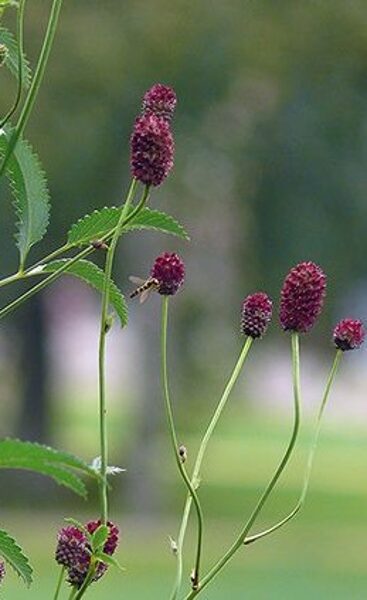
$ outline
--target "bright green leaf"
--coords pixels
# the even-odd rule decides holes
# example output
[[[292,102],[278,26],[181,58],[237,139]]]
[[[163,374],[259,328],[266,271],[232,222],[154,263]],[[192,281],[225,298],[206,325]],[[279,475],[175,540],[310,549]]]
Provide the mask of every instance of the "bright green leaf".
[[[4,44],[8,50],[8,55],[5,61],[5,64],[11,73],[18,79],[19,74],[18,57],[18,51],[17,42],[12,33],[7,29],[3,27],[0,27],[0,44]],[[23,54],[22,60],[23,80],[23,85],[25,88],[29,88],[31,77],[31,72],[28,61]],[[0,1],[0,9],[2,5]]]
[[[92,241],[102,238],[117,226],[122,208],[110,207],[104,207],[78,220],[70,229],[68,233],[68,243],[73,246],[89,245]],[[123,229],[126,231],[131,231],[137,229],[151,229],[178,236],[184,239],[190,239],[182,226],[172,217],[159,211],[145,208]]]
[[[96,558],[102,562],[103,562],[108,565],[113,566],[117,568],[121,571],[125,571],[125,570],[119,563],[116,559],[109,555],[103,552],[97,552],[95,556]]]
[[[12,537],[4,530],[0,530],[0,554],[5,560],[25,582],[27,586],[31,585],[33,579],[32,576],[33,570],[28,559],[23,552],[23,551]]]
[[[85,485],[78,475],[73,472],[73,470],[81,471],[96,479],[96,473],[85,462],[69,453],[61,452],[49,447],[34,443],[21,441],[14,439],[5,439],[0,441],[0,468],[24,469],[40,473],[50,477],[59,484],[69,488],[77,494],[86,497],[86,489]]]
[[[13,195],[15,209],[18,217],[16,238],[20,256],[21,265],[24,265],[29,250],[35,243],[41,240],[46,232],[49,220],[50,207],[49,200],[49,193],[45,176],[37,155],[33,151],[30,145],[24,140],[20,139],[17,144],[13,153],[9,160],[6,172],[9,179]],[[11,134],[11,130],[0,130],[0,155],[4,156]]]
[[[67,274],[72,275],[81,279],[102,293],[104,288],[104,271],[102,270],[93,263],[85,260],[80,260],[72,265],[64,272]],[[115,284],[111,279],[110,283],[109,294],[109,299],[119,318],[122,326],[126,325],[128,313],[126,302],[123,295]],[[42,272],[54,272],[62,267],[67,259],[53,261],[43,267]]]
[[[96,552],[101,549],[104,545],[108,537],[109,533],[109,529],[106,525],[102,524],[95,530],[95,531],[92,536],[92,546],[93,552]]]

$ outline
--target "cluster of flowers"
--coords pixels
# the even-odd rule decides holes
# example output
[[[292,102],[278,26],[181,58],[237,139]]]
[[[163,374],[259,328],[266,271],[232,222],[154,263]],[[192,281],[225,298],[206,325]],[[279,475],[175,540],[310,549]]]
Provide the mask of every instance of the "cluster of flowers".
[[[68,526],[61,529],[58,536],[55,558],[57,563],[66,568],[68,575],[67,581],[74,587],[79,589],[82,585],[87,575],[91,560],[92,551],[86,533],[82,530],[75,526]],[[109,520],[107,524],[109,531],[108,536],[103,548],[103,552],[109,556],[113,555],[117,547],[119,539],[119,532],[118,527]],[[106,564],[102,562],[98,562],[93,581],[96,581],[102,577],[108,568]],[[86,522],[85,529],[89,534],[93,534],[101,524],[100,520]]]
[[[326,294],[326,276],[320,267],[311,261],[307,261],[298,264],[290,270],[284,281],[281,292],[279,317],[281,325],[284,331],[294,331],[300,333],[306,333],[312,328],[321,312]],[[257,292],[246,297],[242,303],[241,316],[241,332],[255,339],[264,336],[272,318],[273,302],[265,292]],[[185,269],[182,259],[175,253],[170,254],[166,252],[157,257],[151,271],[151,276],[157,280],[159,293],[166,295],[174,295],[184,283]],[[359,348],[363,342],[365,334],[363,323],[358,319],[345,318],[336,325],[333,334],[333,340],[336,347],[343,351]]]
[[[171,130],[171,121],[177,102],[176,94],[173,89],[162,84],[156,84],[147,91],[143,98],[142,113],[136,120],[130,142],[131,148],[131,171],[134,178],[148,186],[158,186],[166,178],[173,166],[174,154],[174,142]]]
[[[279,318],[283,331],[292,331],[300,333],[306,333],[312,328],[321,312],[326,294],[326,276],[320,267],[313,262],[309,261],[300,263],[291,269],[284,281],[281,293]],[[266,331],[272,317],[272,301],[263,291],[248,296],[243,302],[241,317],[241,329],[243,333],[254,338],[261,337]],[[358,348],[363,342],[365,334],[363,323],[359,320],[347,318],[340,321],[336,326],[333,333],[333,340],[336,348],[345,351]]]

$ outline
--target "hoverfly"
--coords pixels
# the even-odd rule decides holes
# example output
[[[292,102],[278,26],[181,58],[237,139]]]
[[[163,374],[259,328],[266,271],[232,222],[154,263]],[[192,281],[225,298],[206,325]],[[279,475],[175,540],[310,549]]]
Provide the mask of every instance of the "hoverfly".
[[[146,280],[134,276],[130,276],[129,279],[135,284],[139,286],[130,294],[130,298],[134,298],[140,295],[140,304],[146,301],[152,291],[157,291],[159,287],[159,282],[156,278],[150,277]]]

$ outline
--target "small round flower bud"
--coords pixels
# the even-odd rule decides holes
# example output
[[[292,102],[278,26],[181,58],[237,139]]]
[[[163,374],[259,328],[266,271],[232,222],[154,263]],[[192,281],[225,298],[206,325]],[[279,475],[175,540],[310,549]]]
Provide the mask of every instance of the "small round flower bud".
[[[177,101],[177,97],[175,92],[171,87],[158,83],[150,88],[145,94],[143,100],[143,113],[147,115],[152,113],[169,121],[172,117],[176,107]]]
[[[291,269],[286,277],[281,291],[280,314],[280,321],[284,330],[304,333],[310,330],[315,323],[322,309],[326,292],[326,276],[320,267],[310,261],[300,263]]]
[[[182,464],[183,464],[186,462],[187,458],[187,449],[184,445],[180,445],[179,450],[179,454]]]
[[[4,44],[0,44],[0,67],[3,66],[8,56],[9,52],[7,46]]]
[[[364,327],[362,321],[347,318],[340,321],[336,326],[333,333],[333,340],[336,347],[342,351],[346,351],[356,349],[360,347],[364,341],[365,333]]]
[[[5,563],[2,561],[0,561],[0,584],[2,583],[4,579],[6,574],[6,570]]]
[[[154,114],[147,114],[136,119],[130,142],[131,148],[131,171],[134,178],[147,185],[159,186],[168,175],[173,166],[174,148],[174,142],[169,123]]]
[[[159,256],[156,259],[151,271],[151,277],[157,280],[158,284],[158,292],[163,295],[175,295],[183,283],[185,276],[185,267],[181,258],[175,253],[164,252]]]
[[[272,301],[266,293],[261,292],[257,292],[246,297],[242,304],[241,313],[241,329],[242,333],[255,339],[264,336],[272,317]]]

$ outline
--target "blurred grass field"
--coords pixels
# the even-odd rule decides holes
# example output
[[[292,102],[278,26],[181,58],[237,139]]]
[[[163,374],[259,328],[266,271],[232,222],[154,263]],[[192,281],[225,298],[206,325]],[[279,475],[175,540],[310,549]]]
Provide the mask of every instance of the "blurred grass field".
[[[357,600],[366,598],[367,580],[366,557],[367,523],[367,488],[366,475],[367,443],[363,429],[354,428],[344,431],[335,425],[328,425],[323,432],[307,504],[302,514],[278,534],[239,552],[222,576],[202,594],[203,600],[222,600],[230,595],[234,599],[276,600],[311,599]],[[214,440],[205,466],[201,498],[207,515],[206,528],[204,571],[218,557],[222,549],[230,543],[270,475],[284,448],[289,432],[284,424],[276,421],[265,423],[252,417],[246,425],[246,434],[237,419],[224,423]],[[91,590],[88,597],[96,600],[119,598],[159,600],[168,599],[175,563],[168,546],[168,535],[174,535],[177,528],[179,511],[182,504],[182,488],[176,484],[177,480],[170,454],[165,452],[166,439],[159,440],[165,457],[156,473],[167,495],[165,515],[142,517],[121,513],[114,516],[124,532],[119,557],[126,570],[125,575],[113,572]],[[42,600],[51,599],[58,571],[52,558],[56,533],[62,522],[62,512],[37,510],[37,506],[30,506],[28,511],[5,511],[2,522],[22,543],[32,558],[35,569],[35,583],[28,593],[12,573],[7,579],[2,598],[12,600]],[[307,427],[302,436],[299,450],[287,474],[263,512],[256,528],[267,526],[293,506],[301,481],[301,468],[305,458],[310,432]],[[194,518],[187,543],[186,573],[190,573]],[[91,517],[78,508],[73,515],[78,518]],[[190,447],[198,443],[194,437],[188,441]],[[69,597],[65,586],[63,598]]]

